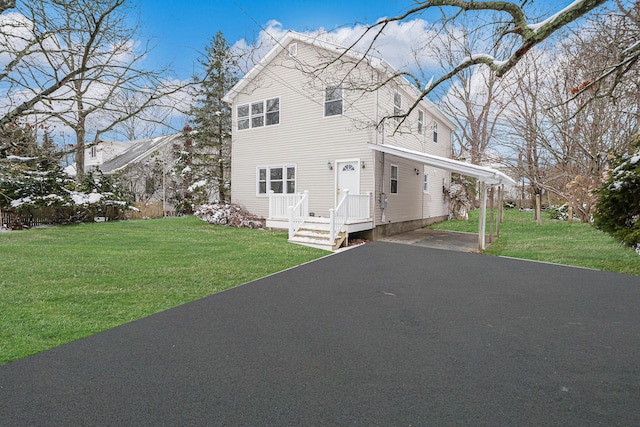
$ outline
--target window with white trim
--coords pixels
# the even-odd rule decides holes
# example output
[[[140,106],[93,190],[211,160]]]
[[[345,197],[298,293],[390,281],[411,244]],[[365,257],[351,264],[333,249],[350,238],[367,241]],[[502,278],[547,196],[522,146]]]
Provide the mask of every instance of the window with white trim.
[[[296,167],[289,165],[281,166],[259,167],[257,169],[257,195],[265,195],[272,191],[279,194],[294,194],[296,186]]]
[[[290,56],[297,56],[298,48],[298,47],[297,43],[290,43],[288,46],[288,52]]]
[[[241,130],[279,124],[280,98],[276,96],[276,98],[267,99],[266,101],[259,101],[238,106],[236,110],[237,122],[237,129]]]
[[[249,129],[250,125],[249,112],[249,105],[242,105],[237,107],[237,126],[238,130]]]
[[[424,132],[424,119],[425,115],[423,111],[422,110],[418,110],[418,119],[417,126],[418,134],[422,135]]]
[[[425,193],[429,193],[429,176],[428,172],[427,167],[424,167],[423,174],[423,192]]]
[[[437,122],[434,121],[433,124],[433,142],[437,143],[438,141],[438,127]]]
[[[340,115],[343,113],[343,89],[339,86],[327,86],[325,90],[324,111],[324,116],[327,117],[327,116]]]
[[[390,165],[390,193],[393,194],[397,194],[398,192],[398,166],[394,165]]]
[[[394,116],[397,116],[401,115],[402,113],[402,96],[397,90],[394,94]],[[402,118],[396,117],[397,122],[398,121]]]

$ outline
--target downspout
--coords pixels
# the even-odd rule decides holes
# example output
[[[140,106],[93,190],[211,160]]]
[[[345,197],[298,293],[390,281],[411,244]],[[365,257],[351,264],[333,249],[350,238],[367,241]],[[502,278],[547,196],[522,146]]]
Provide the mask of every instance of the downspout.
[[[386,203],[385,196],[385,189],[384,185],[385,181],[385,153],[381,152],[381,158],[380,189],[379,202],[381,210],[381,223],[385,223],[386,219],[385,214]],[[378,128],[379,120],[379,89],[376,92],[376,121],[374,131],[375,129],[375,142],[377,146],[379,143],[379,137],[380,133]],[[382,142],[384,145],[384,133],[382,136]]]

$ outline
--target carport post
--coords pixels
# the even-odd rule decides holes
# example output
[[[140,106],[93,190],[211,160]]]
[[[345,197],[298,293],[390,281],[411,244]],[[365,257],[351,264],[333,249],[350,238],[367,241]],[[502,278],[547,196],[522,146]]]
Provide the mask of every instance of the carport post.
[[[479,251],[483,251],[485,247],[485,234],[486,224],[487,192],[487,187],[485,182],[481,180],[480,185],[480,192],[481,202],[479,220],[478,243],[478,247]]]

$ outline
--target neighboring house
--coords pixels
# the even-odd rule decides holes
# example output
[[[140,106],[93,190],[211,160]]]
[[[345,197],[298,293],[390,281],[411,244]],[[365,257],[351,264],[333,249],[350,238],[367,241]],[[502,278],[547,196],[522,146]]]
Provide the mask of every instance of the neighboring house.
[[[117,156],[131,147],[132,142],[112,141],[99,141],[99,142],[85,149],[85,170],[90,170],[95,167],[104,163]]]
[[[173,153],[177,146],[183,146],[183,132],[174,134],[138,140],[129,142],[126,150],[105,162],[94,166],[106,175],[117,176],[118,183],[134,196],[135,201],[145,206],[150,203],[162,202],[162,212],[174,212],[175,208],[171,202],[173,192],[171,177],[175,163]]]
[[[233,108],[232,157],[232,201],[267,219],[267,226],[289,229],[290,241],[331,249],[340,246],[350,233],[362,233],[372,239],[421,227],[448,218],[449,208],[446,195],[451,171],[475,176],[491,185],[510,179],[497,171],[451,160],[451,134],[456,126],[428,100],[416,101],[420,93],[405,78],[397,78],[375,90],[365,90],[386,81],[395,70],[383,60],[348,52],[341,61],[333,61],[345,48],[290,31],[224,98]],[[415,104],[415,108],[406,119],[387,119],[382,126],[376,126],[382,118],[402,114]]]

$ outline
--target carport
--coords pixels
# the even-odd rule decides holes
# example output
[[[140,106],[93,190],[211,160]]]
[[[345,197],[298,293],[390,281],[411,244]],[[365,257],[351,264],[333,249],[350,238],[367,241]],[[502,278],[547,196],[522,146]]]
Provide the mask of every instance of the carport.
[[[487,198],[489,188],[496,187],[500,188],[499,195],[498,206],[502,206],[502,202],[504,191],[504,184],[515,185],[515,181],[504,173],[489,167],[481,166],[413,150],[392,145],[384,144],[368,144],[371,149],[398,157],[418,162],[426,165],[472,177],[477,179],[480,185],[480,198],[481,202],[479,223],[478,230],[478,249],[481,251],[485,249],[486,220]]]

